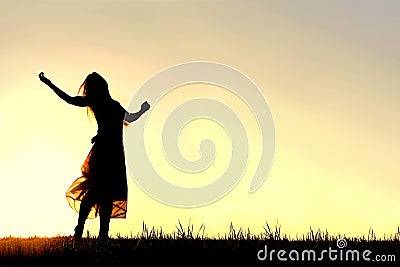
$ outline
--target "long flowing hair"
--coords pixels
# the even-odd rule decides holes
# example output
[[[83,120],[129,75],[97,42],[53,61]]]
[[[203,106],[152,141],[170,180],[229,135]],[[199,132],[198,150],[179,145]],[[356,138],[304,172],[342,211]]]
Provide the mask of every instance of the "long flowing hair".
[[[100,75],[96,72],[93,72],[87,76],[84,81],[81,85],[78,91],[78,94],[83,94],[81,95],[87,97],[90,103],[98,103],[106,101],[111,99],[111,97],[108,88],[108,84],[106,80]],[[87,106],[87,114],[89,118],[91,117],[95,119],[94,114],[91,106]]]
[[[80,93],[84,96],[88,98],[90,103],[99,103],[107,101],[112,99],[110,95],[107,82],[101,75],[96,72],[93,72],[87,76],[84,81],[81,85],[78,91],[78,96]],[[91,106],[88,106],[86,112],[89,119],[91,118],[95,119],[94,113]],[[126,127],[130,125],[130,123],[123,119],[123,123]]]

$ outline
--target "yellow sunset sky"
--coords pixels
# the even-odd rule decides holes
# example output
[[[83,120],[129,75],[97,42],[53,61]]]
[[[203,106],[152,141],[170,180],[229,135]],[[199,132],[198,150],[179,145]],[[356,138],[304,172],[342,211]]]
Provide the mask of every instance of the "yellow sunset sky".
[[[96,134],[96,125],[88,119],[84,109],[71,106],[62,101],[37,78],[41,71],[68,94],[75,95],[87,74],[97,70],[107,80],[112,97],[127,108],[136,92],[145,81],[165,68],[186,62],[201,61],[217,62],[239,70],[256,84],[269,104],[275,122],[276,150],[270,172],[260,188],[251,195],[248,190],[258,162],[259,139],[254,118],[240,99],[215,86],[197,85],[183,87],[168,94],[151,108],[147,140],[154,167],[178,184],[198,186],[211,181],[224,170],[229,161],[229,137],[222,128],[208,121],[194,123],[183,130],[179,145],[184,156],[194,160],[200,155],[196,145],[209,136],[215,143],[217,150],[215,164],[205,175],[189,176],[171,168],[162,156],[161,129],[166,113],[185,99],[207,96],[232,106],[247,129],[250,149],[248,166],[238,185],[223,198],[209,205],[195,208],[179,208],[161,203],[142,191],[129,174],[128,179],[129,194],[127,220],[111,219],[110,234],[133,235],[141,232],[143,222],[149,227],[161,228],[166,232],[173,232],[179,220],[185,226],[190,220],[196,231],[203,223],[208,236],[228,233],[231,221],[235,228],[249,228],[252,233],[261,233],[267,221],[273,228],[278,222],[283,233],[294,237],[308,232],[310,228],[326,230],[332,235],[363,236],[372,228],[378,236],[394,234],[400,224],[400,151],[400,109],[398,104],[400,79],[400,1],[343,0],[335,1],[126,1],[63,0],[13,1],[3,0],[0,9],[0,70],[1,74],[0,85],[0,236],[41,236],[72,235],[78,216],[67,204],[65,193],[72,181],[80,175],[80,167],[91,146],[90,139]],[[86,226],[90,233],[97,235],[99,218],[86,221]]]

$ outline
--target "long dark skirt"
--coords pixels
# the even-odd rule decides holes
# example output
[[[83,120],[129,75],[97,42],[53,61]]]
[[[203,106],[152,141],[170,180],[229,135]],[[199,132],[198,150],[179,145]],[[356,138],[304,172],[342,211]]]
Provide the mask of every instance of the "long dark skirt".
[[[99,140],[95,142],[81,168],[82,176],[76,179],[67,190],[66,197],[70,207],[79,213],[80,205],[83,198],[90,191],[92,196],[94,196],[94,204],[87,218],[97,218],[102,203],[113,203],[111,218],[126,218],[127,208],[127,182],[124,149],[122,143],[110,143],[105,139]]]

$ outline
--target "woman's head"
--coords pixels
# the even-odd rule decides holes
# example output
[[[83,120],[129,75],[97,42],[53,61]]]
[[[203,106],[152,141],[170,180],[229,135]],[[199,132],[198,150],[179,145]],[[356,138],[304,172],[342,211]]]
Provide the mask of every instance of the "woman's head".
[[[106,81],[102,76],[95,72],[93,72],[87,76],[82,85],[81,85],[78,94],[82,89],[82,95],[90,98],[94,100],[94,101],[108,99],[110,98],[109,90],[108,89],[108,85]]]

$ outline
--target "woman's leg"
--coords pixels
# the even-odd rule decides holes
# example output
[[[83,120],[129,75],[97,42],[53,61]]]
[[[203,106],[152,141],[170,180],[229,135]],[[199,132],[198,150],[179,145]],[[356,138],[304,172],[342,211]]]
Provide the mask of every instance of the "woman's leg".
[[[82,236],[85,223],[86,220],[89,214],[91,209],[95,203],[95,199],[91,193],[90,190],[83,198],[81,202],[80,207],[77,226],[75,228],[75,233],[74,237],[79,240]]]
[[[100,225],[99,238],[103,240],[107,240],[108,238],[109,225],[111,217],[112,209],[113,205],[113,201],[103,201],[100,206],[99,217],[100,215]]]

